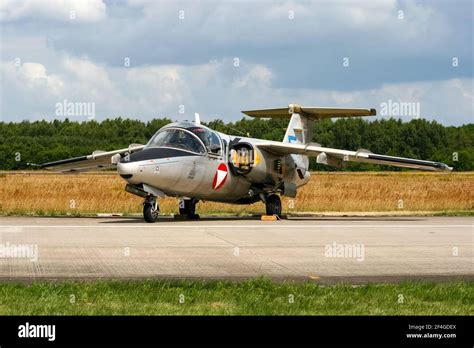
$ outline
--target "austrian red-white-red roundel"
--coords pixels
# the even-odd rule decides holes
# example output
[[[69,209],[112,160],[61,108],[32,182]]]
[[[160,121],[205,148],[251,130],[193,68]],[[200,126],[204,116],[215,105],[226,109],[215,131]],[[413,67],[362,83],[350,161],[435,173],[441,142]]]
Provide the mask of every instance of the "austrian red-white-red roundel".
[[[225,163],[221,163],[218,167],[213,180],[213,184],[212,186],[214,190],[216,190],[223,186],[227,178],[228,174],[228,169]]]

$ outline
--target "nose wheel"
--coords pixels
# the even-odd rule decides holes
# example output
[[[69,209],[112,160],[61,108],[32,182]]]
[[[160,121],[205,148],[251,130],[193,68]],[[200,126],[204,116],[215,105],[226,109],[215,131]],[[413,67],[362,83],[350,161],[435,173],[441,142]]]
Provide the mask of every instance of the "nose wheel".
[[[157,201],[156,198],[147,198],[144,203],[143,206],[143,214],[145,221],[149,223],[153,223],[157,221],[158,220],[159,212],[159,206]]]
[[[282,206],[281,201],[279,196],[275,194],[272,194],[267,197],[266,198],[265,202],[266,206],[266,215],[277,215],[280,219],[282,215]]]

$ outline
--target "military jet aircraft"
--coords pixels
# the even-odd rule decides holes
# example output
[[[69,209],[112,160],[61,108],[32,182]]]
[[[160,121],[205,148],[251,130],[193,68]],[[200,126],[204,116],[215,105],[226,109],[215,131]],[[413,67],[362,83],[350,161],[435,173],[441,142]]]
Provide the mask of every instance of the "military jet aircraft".
[[[238,204],[249,204],[260,201],[265,202],[267,215],[282,216],[281,196],[295,197],[298,189],[309,181],[309,157],[316,157],[317,163],[339,167],[349,161],[371,163],[434,171],[452,171],[445,163],[375,154],[365,149],[354,151],[327,148],[311,141],[313,127],[318,120],[336,117],[356,117],[376,115],[376,109],[307,107],[291,104],[285,108],[243,111],[247,116],[267,118],[289,118],[289,124],[282,142],[227,135],[203,126],[197,113],[194,122],[181,122],[171,123],[159,129],[146,145],[133,144],[126,148],[107,152],[96,151],[89,155],[42,164],[42,168],[66,172],[75,172],[114,167],[126,182],[125,191],[144,198],[143,215],[146,222],[156,222],[159,215],[159,198],[170,196],[179,198],[179,213],[191,219],[198,218],[195,205],[200,201],[211,201]]]

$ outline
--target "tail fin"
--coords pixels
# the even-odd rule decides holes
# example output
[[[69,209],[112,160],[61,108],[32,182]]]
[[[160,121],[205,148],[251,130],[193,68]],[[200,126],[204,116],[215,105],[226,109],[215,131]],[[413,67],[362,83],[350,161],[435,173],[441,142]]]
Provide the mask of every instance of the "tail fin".
[[[283,140],[283,143],[288,143],[307,144],[311,141],[312,135],[312,129],[314,121],[298,113],[293,113],[292,115]]]
[[[347,117],[354,117],[371,116],[376,115],[376,109],[350,108],[333,108],[311,107],[303,107],[297,104],[290,104],[287,108],[269,109],[242,111],[246,115],[254,117],[271,118],[291,118],[283,142],[286,143],[295,143],[306,144],[311,141],[313,124],[315,120],[319,120],[324,118]]]

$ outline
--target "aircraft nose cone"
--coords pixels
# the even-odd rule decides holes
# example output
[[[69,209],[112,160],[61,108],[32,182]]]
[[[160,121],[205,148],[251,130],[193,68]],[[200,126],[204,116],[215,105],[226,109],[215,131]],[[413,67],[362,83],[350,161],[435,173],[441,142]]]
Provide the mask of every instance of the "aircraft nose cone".
[[[125,179],[130,179],[132,178],[135,171],[134,169],[135,165],[132,163],[118,162],[117,165],[117,170],[120,176]]]

